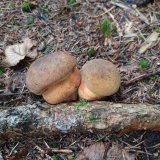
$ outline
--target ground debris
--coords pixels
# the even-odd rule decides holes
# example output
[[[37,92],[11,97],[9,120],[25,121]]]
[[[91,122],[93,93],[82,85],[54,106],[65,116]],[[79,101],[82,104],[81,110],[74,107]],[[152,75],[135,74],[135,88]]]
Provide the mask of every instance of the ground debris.
[[[6,47],[5,52],[5,58],[3,62],[6,65],[10,67],[13,66],[17,65],[18,63],[26,57],[28,57],[33,58],[33,59],[37,57],[37,51],[35,47],[36,46],[36,42],[31,40],[32,39],[28,38],[29,37],[23,39],[23,43],[11,45]]]
[[[82,154],[81,152],[75,160],[82,160],[86,159],[91,160],[99,160],[97,159],[102,160],[104,158],[105,148],[104,144],[102,143],[99,143],[95,144],[83,149]]]
[[[75,5],[67,5],[67,0],[55,0],[37,1],[35,7],[27,12],[23,12],[22,7],[23,1],[17,0],[5,1],[7,0],[1,0],[0,5],[0,66],[2,66],[2,60],[5,56],[4,52],[7,46],[21,43],[22,37],[29,37],[37,42],[39,57],[52,52],[62,50],[69,51],[78,59],[78,68],[81,68],[84,63],[90,59],[101,58],[106,59],[117,65],[121,72],[122,80],[122,85],[118,93],[105,99],[106,101],[110,101],[118,103],[141,103],[160,104],[160,78],[159,74],[160,54],[160,43],[158,43],[158,39],[150,46],[145,47],[145,51],[139,53],[142,44],[144,44],[149,36],[153,33],[159,34],[160,4],[160,0],[154,0],[154,3],[141,8],[114,1],[98,0],[76,0]],[[103,141],[107,151],[111,148],[112,144],[118,145],[125,156],[126,151],[130,158],[136,155],[138,160],[156,160],[160,159],[160,136],[159,132],[153,132],[146,131],[127,134],[115,138],[113,134],[109,137],[104,134],[93,135],[92,133],[66,135],[60,134],[57,138],[56,136],[45,138],[30,139],[24,138],[1,141],[0,146],[3,159],[9,160],[28,159],[47,159],[62,160],[66,159],[71,160],[75,158],[79,151],[93,145],[98,141]],[[12,108],[18,105],[28,104],[32,104],[38,101],[43,102],[42,98],[29,93],[24,82],[25,74],[27,69],[33,60],[26,58],[19,63],[15,67],[5,68],[5,73],[0,76],[0,109],[3,110],[7,107]],[[105,19],[109,20],[118,30],[113,31],[110,38],[110,45],[104,46],[105,37],[101,29],[101,24]],[[148,68],[141,68],[137,63],[145,58],[149,63]],[[96,54],[92,56],[88,56],[88,52],[91,48],[95,48]],[[32,24],[27,24],[26,21],[31,16],[34,20]],[[137,3],[141,3],[141,1],[136,0]],[[108,148],[105,144],[110,144]],[[32,2],[29,0],[27,2]]]

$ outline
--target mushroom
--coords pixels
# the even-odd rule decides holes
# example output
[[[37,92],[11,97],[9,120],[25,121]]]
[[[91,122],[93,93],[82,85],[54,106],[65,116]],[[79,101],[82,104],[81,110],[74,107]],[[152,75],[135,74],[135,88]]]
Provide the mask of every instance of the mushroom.
[[[79,88],[78,93],[81,99],[82,98],[88,100],[98,100],[103,98],[104,97],[109,96],[115,93],[116,93],[120,86],[120,74],[118,70],[115,65],[110,62],[106,60],[100,59],[95,59],[90,61],[89,61],[82,67],[81,72],[81,83]]]
[[[38,95],[42,95],[45,100],[49,103],[51,104],[55,104],[66,101],[71,100],[69,101],[76,100],[77,98],[78,88],[80,84],[80,78],[81,80],[80,72],[76,67],[76,59],[67,52],[63,52],[59,51],[61,52],[56,52],[49,55],[47,55],[38,59],[32,63],[27,72],[26,79],[26,84],[29,90],[34,93]]]

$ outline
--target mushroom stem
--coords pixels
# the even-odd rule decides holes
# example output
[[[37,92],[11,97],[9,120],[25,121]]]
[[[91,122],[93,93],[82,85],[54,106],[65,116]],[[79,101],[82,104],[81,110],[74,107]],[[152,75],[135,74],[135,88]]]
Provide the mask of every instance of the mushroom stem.
[[[77,98],[77,93],[80,82],[81,77],[80,76],[80,71],[76,68],[74,68],[73,72],[69,74],[69,76],[57,84],[55,86],[55,83],[50,85],[47,90],[42,93],[43,98],[49,103],[52,104],[56,104],[62,102],[63,99],[63,102],[70,100],[70,101],[78,99]]]
[[[97,100],[103,98],[100,96],[98,96],[94,93],[89,90],[83,81],[82,81],[79,88],[78,93],[80,97],[80,98],[92,101],[93,100]]]

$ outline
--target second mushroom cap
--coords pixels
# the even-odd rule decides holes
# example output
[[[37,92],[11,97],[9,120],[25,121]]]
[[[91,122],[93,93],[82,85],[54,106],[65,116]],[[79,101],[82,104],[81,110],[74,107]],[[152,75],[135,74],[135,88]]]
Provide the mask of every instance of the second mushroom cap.
[[[108,61],[103,59],[95,59],[90,61],[89,61],[82,67],[81,72],[81,76],[82,78],[81,83],[79,89],[79,96],[82,98],[89,100],[95,100],[100,99],[106,96],[109,96],[113,94],[119,89],[120,85],[120,74],[118,70],[115,65]]]

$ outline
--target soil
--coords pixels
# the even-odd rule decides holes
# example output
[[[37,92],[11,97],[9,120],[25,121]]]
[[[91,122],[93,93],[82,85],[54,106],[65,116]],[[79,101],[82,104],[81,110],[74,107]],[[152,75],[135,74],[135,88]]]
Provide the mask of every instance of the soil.
[[[41,0],[33,1],[29,1],[33,6],[26,11],[22,10],[24,1],[16,0],[2,0],[0,3],[0,73],[0,106],[2,110],[24,104],[33,103],[39,101],[44,102],[41,96],[36,96],[29,92],[25,84],[25,74],[33,59],[26,58],[14,67],[7,67],[3,66],[4,53],[6,46],[22,42],[22,38],[27,37],[37,41],[38,57],[49,54],[56,51],[62,50],[68,51],[77,58],[78,64],[78,68],[82,68],[83,64],[92,59],[101,58],[108,60],[115,64],[120,70],[122,79],[121,80],[122,84],[119,90],[116,94],[105,99],[107,101],[123,103],[145,103],[160,104],[160,44],[158,40],[149,48],[142,53],[138,51],[147,38],[154,32],[160,32],[160,0],[155,0],[154,2],[138,8],[130,3],[123,4],[131,9],[127,10],[120,3],[113,3],[102,0],[78,0],[73,4],[69,4],[67,0],[49,0],[45,1]],[[73,150],[71,157],[73,160],[75,156],[82,148],[94,143],[97,138],[95,135],[75,135],[60,135],[59,138],[51,137],[45,139],[22,139],[1,141],[1,152],[4,159],[26,159],[28,153],[28,159],[44,159],[47,155],[52,157],[55,153],[46,151],[47,144],[51,147],[65,148]],[[142,131],[133,133],[119,137],[111,135],[110,143],[115,140],[120,144],[126,146],[126,142],[132,146],[140,143],[139,154],[137,159],[156,160],[160,159],[160,134],[157,132]],[[109,37],[105,35],[102,30],[102,23],[107,19],[110,23]],[[68,154],[56,153],[61,159],[67,159]],[[103,135],[98,135],[104,143],[108,142],[108,138]],[[35,145],[41,148],[35,150]],[[29,24],[29,17],[33,20]],[[138,152],[135,149],[133,153]],[[21,156],[18,158],[14,155]],[[36,155],[38,151],[38,158]],[[73,147],[67,147],[71,145]]]

